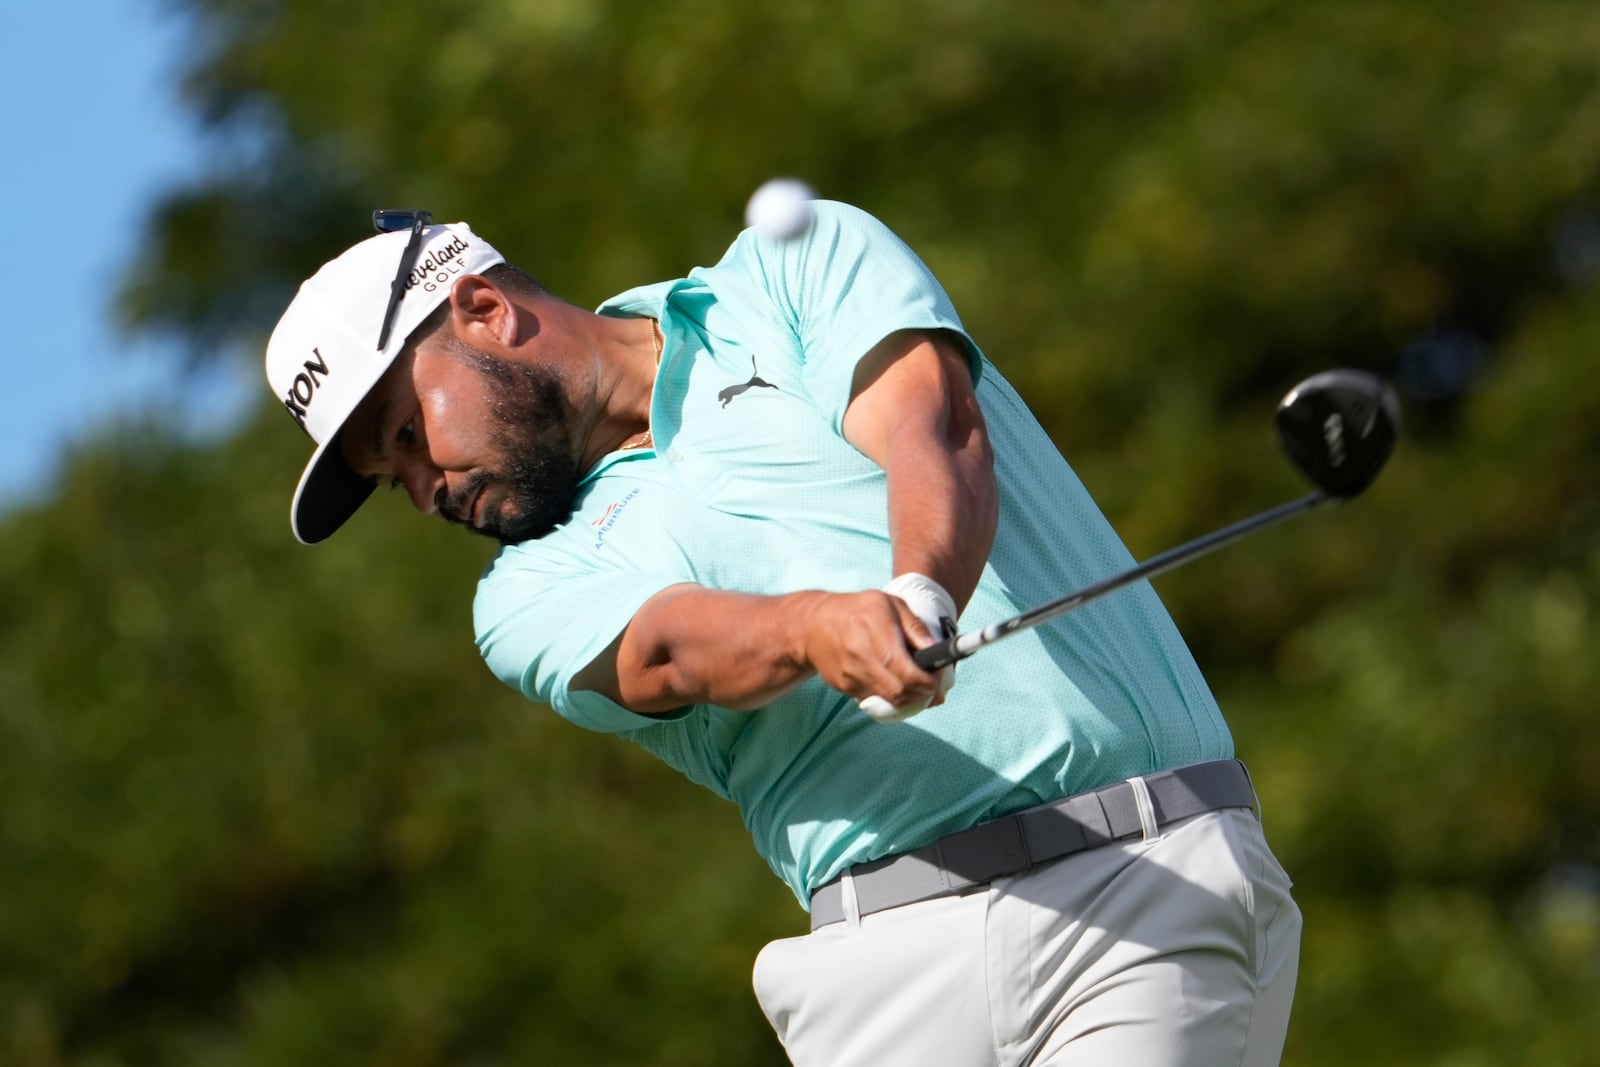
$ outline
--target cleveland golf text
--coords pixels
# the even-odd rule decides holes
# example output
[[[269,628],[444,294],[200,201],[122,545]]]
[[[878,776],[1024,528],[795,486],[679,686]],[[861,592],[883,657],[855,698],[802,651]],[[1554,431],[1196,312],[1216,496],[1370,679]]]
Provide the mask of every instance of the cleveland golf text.
[[[434,291],[438,285],[449,280],[450,276],[462,273],[462,266],[457,260],[468,246],[464,238],[456,236],[447,244],[431,251],[417,265],[407,277],[405,287],[408,291],[420,284],[428,292]]]

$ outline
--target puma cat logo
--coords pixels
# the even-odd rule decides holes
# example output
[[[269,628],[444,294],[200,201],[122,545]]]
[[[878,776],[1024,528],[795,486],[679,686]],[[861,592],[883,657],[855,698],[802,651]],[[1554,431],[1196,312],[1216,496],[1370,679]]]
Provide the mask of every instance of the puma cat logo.
[[[753,375],[748,381],[722,389],[717,395],[724,409],[733,398],[740,395],[753,387],[778,388],[774,383],[767,382],[754,372],[757,370],[755,356],[752,354],[752,365]]]

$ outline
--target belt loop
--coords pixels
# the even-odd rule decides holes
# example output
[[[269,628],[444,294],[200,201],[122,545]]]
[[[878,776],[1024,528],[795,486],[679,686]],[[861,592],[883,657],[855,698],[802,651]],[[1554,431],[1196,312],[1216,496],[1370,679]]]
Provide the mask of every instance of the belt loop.
[[[1253,811],[1259,824],[1265,825],[1259,796],[1247,766],[1240,760],[1233,760],[1244,774],[1246,782],[1251,791],[1253,803]]]
[[[860,926],[861,915],[854,877],[852,872],[848,867],[840,877],[841,901],[845,922],[848,928],[857,930]]]
[[[1149,841],[1159,836],[1159,829],[1153,804],[1148,785],[1143,776],[1133,776],[1126,781],[1132,789],[1144,840]]]

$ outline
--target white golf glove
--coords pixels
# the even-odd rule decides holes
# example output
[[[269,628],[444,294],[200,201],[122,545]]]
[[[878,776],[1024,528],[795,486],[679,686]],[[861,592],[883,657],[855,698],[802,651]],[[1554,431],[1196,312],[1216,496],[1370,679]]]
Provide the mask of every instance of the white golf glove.
[[[882,590],[901,599],[937,640],[956,633],[955,621],[958,613],[952,597],[939,583],[921,573],[908,572],[895,577]],[[897,706],[880,696],[870,696],[859,702],[862,711],[877,722],[897,722],[908,718],[926,709],[930,701],[915,701]],[[951,665],[940,672],[939,691],[941,695],[949,692],[955,681],[955,666]]]

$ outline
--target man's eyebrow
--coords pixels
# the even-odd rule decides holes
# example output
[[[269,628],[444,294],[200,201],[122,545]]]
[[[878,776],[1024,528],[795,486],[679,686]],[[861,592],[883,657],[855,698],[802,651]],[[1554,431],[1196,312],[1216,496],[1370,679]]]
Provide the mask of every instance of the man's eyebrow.
[[[388,459],[388,448],[385,430],[389,408],[389,403],[387,399],[383,399],[378,402],[373,418],[371,445],[374,459],[380,462]]]

